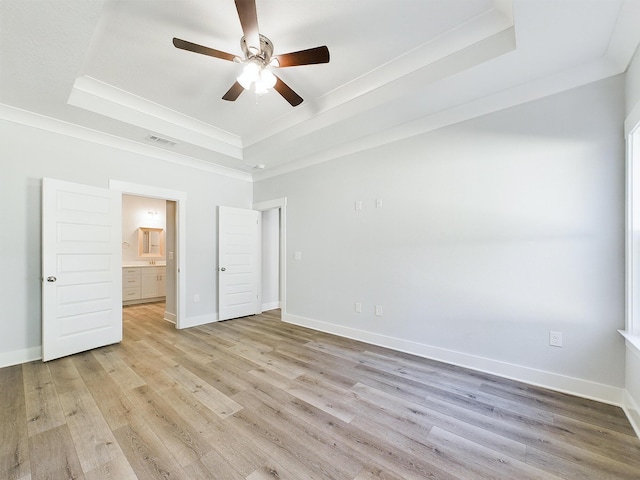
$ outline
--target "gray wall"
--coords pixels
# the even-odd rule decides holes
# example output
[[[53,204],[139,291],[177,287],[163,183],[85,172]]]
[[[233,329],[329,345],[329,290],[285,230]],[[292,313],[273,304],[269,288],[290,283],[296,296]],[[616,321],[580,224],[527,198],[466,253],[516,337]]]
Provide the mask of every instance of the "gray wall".
[[[624,381],[624,348],[617,330],[624,327],[623,281],[624,171],[624,78],[620,76],[429,133],[255,183],[254,202],[287,196],[287,314],[292,321],[414,351],[438,352],[440,358],[455,358],[458,352],[479,369],[487,358],[491,365],[523,366],[532,372],[551,372],[561,389],[572,390],[569,380],[562,386],[565,376],[620,388]],[[563,332],[564,347],[549,347],[550,330]],[[362,303],[362,313],[354,313],[354,302]],[[383,316],[374,315],[375,305],[382,305]],[[362,211],[354,209],[356,201],[362,201]],[[294,260],[294,251],[301,251],[301,260]]]
[[[187,317],[215,316],[217,312],[216,256],[217,244],[217,206],[221,204],[235,207],[250,208],[252,204],[252,183],[182,166],[134,153],[7,121],[0,120],[0,156],[2,163],[0,178],[0,226],[0,258],[7,275],[3,275],[0,302],[3,311],[2,330],[0,337],[0,365],[18,358],[32,357],[41,347],[41,279],[41,180],[45,177],[108,188],[110,179],[148,185],[186,192],[187,196],[186,230]],[[196,292],[200,297],[200,303],[191,302]]]

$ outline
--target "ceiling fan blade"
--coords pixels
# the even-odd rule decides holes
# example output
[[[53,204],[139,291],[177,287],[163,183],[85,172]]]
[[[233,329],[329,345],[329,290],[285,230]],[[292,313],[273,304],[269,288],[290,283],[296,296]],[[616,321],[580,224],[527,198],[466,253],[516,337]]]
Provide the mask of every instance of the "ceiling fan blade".
[[[177,38],[173,38],[173,45],[177,48],[193,52],[218,58],[225,60],[232,61],[236,58],[236,56],[226,52],[221,51],[211,48],[200,45],[184,40]]]
[[[235,0],[236,7],[247,47],[253,47],[260,51],[260,43],[256,5],[255,0]]]
[[[224,100],[231,101],[235,101],[244,90],[244,88],[236,81],[232,86],[225,94],[222,98]]]
[[[330,59],[329,49],[325,46],[324,46],[273,56],[272,58],[277,59],[279,67],[286,67],[304,65],[328,63]]]
[[[290,103],[293,107],[297,106],[304,101],[303,99],[285,83],[278,77],[276,75],[276,83],[273,88]]]

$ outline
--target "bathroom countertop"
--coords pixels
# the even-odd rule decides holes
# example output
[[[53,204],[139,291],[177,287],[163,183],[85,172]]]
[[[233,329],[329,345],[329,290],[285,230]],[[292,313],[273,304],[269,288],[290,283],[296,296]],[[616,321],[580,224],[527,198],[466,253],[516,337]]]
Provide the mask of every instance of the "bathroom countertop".
[[[122,264],[122,268],[141,267],[165,267],[167,262],[163,261],[159,261],[154,264],[151,264],[147,262],[133,263],[131,262]]]

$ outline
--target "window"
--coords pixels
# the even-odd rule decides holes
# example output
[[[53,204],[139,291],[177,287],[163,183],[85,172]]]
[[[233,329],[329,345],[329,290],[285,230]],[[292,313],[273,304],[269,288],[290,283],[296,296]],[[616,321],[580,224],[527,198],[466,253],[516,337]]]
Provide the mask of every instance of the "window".
[[[640,123],[638,123],[627,136],[627,185],[626,203],[627,211],[626,222],[627,226],[626,231],[626,336],[638,337],[636,345],[640,347]]]

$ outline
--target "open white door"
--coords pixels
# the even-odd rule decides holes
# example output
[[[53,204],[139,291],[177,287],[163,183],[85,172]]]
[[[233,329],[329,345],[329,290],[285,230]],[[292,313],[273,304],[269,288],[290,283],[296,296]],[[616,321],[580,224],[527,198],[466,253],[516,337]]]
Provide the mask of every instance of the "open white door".
[[[218,213],[218,280],[219,320],[225,320],[260,313],[259,291],[261,271],[260,249],[261,215],[258,211],[220,206]]]
[[[46,361],[122,341],[121,204],[121,192],[45,178],[43,182],[42,228],[43,268],[42,309],[42,326],[43,360]]]

